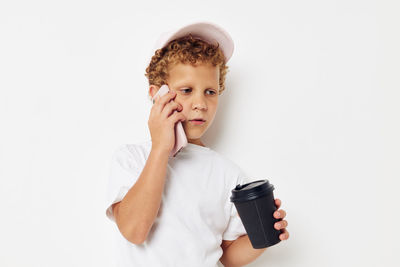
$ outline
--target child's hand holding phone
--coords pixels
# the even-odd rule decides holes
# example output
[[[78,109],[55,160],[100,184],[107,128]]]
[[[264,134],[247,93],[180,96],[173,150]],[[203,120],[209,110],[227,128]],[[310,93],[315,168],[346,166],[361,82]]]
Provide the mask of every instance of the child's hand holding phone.
[[[185,121],[186,117],[180,112],[183,108],[181,105],[174,101],[176,94],[174,91],[170,91],[167,85],[162,85],[153,98],[153,107],[152,107],[148,123],[151,135],[152,143],[152,148],[168,151],[171,156],[175,156],[183,147],[187,145],[187,141],[185,133],[182,126],[181,121]]]

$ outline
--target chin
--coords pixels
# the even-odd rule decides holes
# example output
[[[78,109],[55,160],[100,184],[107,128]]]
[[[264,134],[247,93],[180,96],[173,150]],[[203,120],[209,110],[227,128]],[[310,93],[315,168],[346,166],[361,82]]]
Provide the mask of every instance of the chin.
[[[202,137],[205,132],[205,130],[201,129],[190,129],[184,128],[185,133],[188,139],[197,139]]]
[[[186,135],[188,139],[197,139],[202,137],[204,133],[204,131],[200,133],[201,132],[185,131]]]

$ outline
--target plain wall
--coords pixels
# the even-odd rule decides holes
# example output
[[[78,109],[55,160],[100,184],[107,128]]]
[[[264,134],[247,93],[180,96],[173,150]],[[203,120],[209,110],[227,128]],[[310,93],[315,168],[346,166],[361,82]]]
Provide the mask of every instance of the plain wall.
[[[144,74],[150,51],[159,34],[179,24],[200,20],[212,21],[224,27],[235,40],[235,50],[230,62],[226,85],[215,120],[203,139],[206,145],[230,158],[244,170],[249,180],[268,179],[276,186],[275,197],[282,200],[282,209],[286,210],[290,238],[269,249],[249,266],[309,267],[330,266],[400,266],[398,251],[399,224],[400,132],[399,120],[400,26],[398,1],[308,1],[51,1],[1,1],[0,6],[0,196],[2,210],[0,233],[0,266],[112,266],[112,232],[115,227],[105,216],[104,204],[111,154],[120,144],[141,142],[150,138],[147,122],[151,106],[147,96],[148,84]]]

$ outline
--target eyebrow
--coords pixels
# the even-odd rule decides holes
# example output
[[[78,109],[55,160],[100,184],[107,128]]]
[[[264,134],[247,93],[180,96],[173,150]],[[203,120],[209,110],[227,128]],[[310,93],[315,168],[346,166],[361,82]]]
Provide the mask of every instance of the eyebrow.
[[[187,86],[183,85],[181,86],[177,86],[179,89],[186,88],[194,89],[193,88],[192,86]],[[210,87],[209,86],[204,89],[206,90],[211,89],[216,90],[218,90],[213,87],[214,86]]]

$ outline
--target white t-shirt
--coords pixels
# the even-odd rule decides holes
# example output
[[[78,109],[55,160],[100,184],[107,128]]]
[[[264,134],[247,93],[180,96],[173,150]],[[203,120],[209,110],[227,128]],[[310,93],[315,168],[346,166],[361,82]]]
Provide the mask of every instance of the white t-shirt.
[[[129,242],[120,232],[112,213],[112,204],[121,201],[139,177],[151,150],[151,140],[136,144],[125,144],[117,148],[112,157],[106,201],[106,216],[115,223],[114,256],[118,267],[149,267],[188,266],[215,267],[223,252],[220,246],[223,240],[234,240],[247,233],[238,215],[234,204],[230,201],[231,191],[236,185],[245,183],[245,178],[240,168],[234,163],[210,148],[189,143],[173,158],[169,158],[163,194],[160,209],[145,242],[139,245]]]

